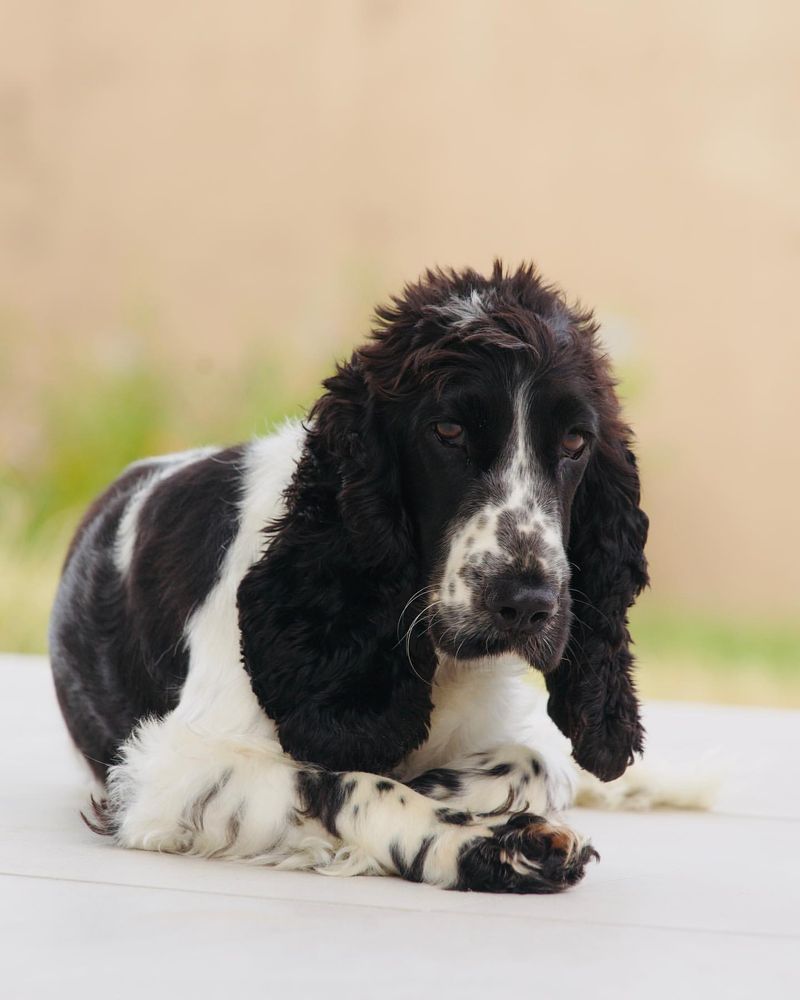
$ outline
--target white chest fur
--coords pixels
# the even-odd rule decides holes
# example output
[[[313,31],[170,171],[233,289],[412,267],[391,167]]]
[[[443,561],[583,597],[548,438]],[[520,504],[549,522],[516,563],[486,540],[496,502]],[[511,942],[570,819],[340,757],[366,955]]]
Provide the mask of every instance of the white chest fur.
[[[450,657],[442,656],[435,677],[432,695],[434,704],[429,736],[425,743],[408,757],[399,770],[402,776],[414,775],[433,767],[443,766],[479,748],[490,747],[505,743],[527,742],[537,721],[553,728],[543,709],[542,699],[536,688],[526,677],[527,667],[516,658],[510,657],[457,662]]]

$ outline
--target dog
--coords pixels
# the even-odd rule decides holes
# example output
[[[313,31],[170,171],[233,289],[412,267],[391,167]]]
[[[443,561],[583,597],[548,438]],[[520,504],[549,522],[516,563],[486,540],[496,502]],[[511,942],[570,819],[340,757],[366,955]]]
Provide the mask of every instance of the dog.
[[[51,619],[50,650],[57,697],[71,737],[104,789],[89,824],[125,847],[234,859],[335,874],[385,873],[450,889],[523,893],[555,892],[579,882],[596,851],[557,817],[573,800],[580,768],[606,782],[620,777],[643,747],[626,612],[648,581],[644,549],[648,529],[631,442],[591,312],[574,307],[529,264],[509,272],[498,261],[487,277],[472,270],[430,270],[377,312],[370,340],[335,370],[306,418],[247,444],[147,459],[131,465],[87,511],[68,551]],[[540,670],[548,692],[545,708],[526,672]]]

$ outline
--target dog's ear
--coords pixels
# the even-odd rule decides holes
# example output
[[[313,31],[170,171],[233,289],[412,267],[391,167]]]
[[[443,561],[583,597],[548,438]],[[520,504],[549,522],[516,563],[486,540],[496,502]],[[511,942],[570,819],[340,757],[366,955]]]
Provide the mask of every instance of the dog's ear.
[[[561,730],[572,740],[575,761],[604,781],[618,777],[642,750],[644,736],[632,674],[633,660],[627,623],[627,611],[648,581],[644,549],[649,521],[639,506],[640,489],[636,461],[630,447],[630,433],[615,413],[602,429],[573,503],[568,552],[572,570],[573,630],[566,654],[560,665],[547,677],[549,713]]]
[[[258,701],[277,726],[283,748],[295,758],[338,770],[388,771],[426,738],[431,708],[430,683],[436,659],[428,635],[398,642],[398,618],[417,588],[418,563],[412,528],[402,502],[394,443],[363,374],[360,359],[356,356],[325,383],[326,391],[310,414],[304,451],[286,496],[286,512],[270,529],[267,550],[246,575],[237,592],[243,661]]]

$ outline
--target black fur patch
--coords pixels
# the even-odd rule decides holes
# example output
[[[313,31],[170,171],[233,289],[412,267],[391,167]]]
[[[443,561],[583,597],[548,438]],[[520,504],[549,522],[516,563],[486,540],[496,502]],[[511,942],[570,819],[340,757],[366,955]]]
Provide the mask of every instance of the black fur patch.
[[[410,863],[406,863],[405,858],[398,842],[394,841],[390,844],[389,851],[392,862],[399,875],[406,880],[414,882],[422,882],[425,861],[430,848],[434,840],[434,836],[427,836],[422,841],[418,849]]]
[[[461,793],[463,782],[463,776],[459,771],[448,768],[435,768],[422,774],[407,783],[410,787],[421,794],[436,797],[435,792],[443,792],[453,795]]]
[[[286,494],[286,514],[272,526],[270,543],[262,559],[248,571],[237,592],[243,661],[260,704],[277,725],[281,744],[293,757],[337,770],[389,771],[426,739],[432,705],[429,686],[437,662],[428,632],[417,629],[406,644],[397,642],[397,624],[401,611],[420,588],[420,566],[411,522],[402,502],[396,445],[378,414],[360,362],[354,359],[325,382],[327,391],[312,410],[305,450]],[[410,622],[421,605],[418,599],[409,605]]]
[[[486,777],[501,777],[509,774],[512,769],[512,765],[507,762],[501,762],[482,772]]]
[[[474,820],[471,813],[466,811],[457,811],[445,807],[437,810],[436,815],[441,822],[454,825],[467,825]]]
[[[305,815],[320,821],[328,832],[338,838],[337,820],[341,811],[350,799],[357,783],[355,778],[347,778],[341,774],[310,768],[299,772],[297,778],[299,795]]]

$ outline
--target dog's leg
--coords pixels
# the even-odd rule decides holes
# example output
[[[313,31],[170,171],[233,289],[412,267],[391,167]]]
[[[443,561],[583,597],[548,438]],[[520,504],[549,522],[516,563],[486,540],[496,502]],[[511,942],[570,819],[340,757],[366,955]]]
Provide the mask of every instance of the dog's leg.
[[[119,844],[128,847],[241,859],[293,868],[312,868],[332,874],[387,873],[448,888],[513,892],[555,892],[578,882],[594,853],[591,847],[569,830],[530,814],[483,819],[460,814],[398,782],[363,772],[334,773],[298,764],[282,753],[278,743],[263,736],[214,738],[174,716],[144,723],[124,747],[121,762],[110,771],[108,800],[101,820]]]
[[[408,781],[410,787],[454,809],[480,815],[525,811],[545,815],[560,812],[574,801],[577,771],[565,752],[541,752],[520,744],[506,744],[486,751],[466,755],[443,766],[427,770]]]
[[[300,777],[306,815],[320,819],[330,833],[369,853],[384,871],[396,873],[407,879],[463,890],[533,893],[556,892],[581,880],[586,863],[597,855],[589,843],[565,827],[523,811],[513,816],[479,817],[441,805],[404,784],[378,776],[354,772],[337,773],[306,772]]]

